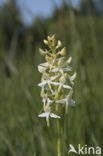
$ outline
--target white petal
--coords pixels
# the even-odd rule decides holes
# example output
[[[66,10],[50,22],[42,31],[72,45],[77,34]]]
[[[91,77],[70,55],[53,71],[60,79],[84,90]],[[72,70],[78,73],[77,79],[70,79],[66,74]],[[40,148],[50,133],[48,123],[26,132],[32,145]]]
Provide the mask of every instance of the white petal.
[[[43,113],[39,115],[37,116],[39,117],[45,117],[49,114],[47,113]]]
[[[72,57],[69,57],[70,58],[66,61],[69,65],[71,63]]]
[[[71,106],[75,106],[75,101],[71,99],[69,102],[70,107]]]
[[[44,106],[46,102],[46,98],[43,98],[42,101],[44,104]]]
[[[60,71],[59,70],[59,68],[55,68],[51,71],[54,72]]]
[[[59,76],[57,75],[55,76],[50,77],[50,80],[54,80]]]
[[[56,86],[60,85],[60,83],[56,82],[52,82],[50,83]]]
[[[75,79],[77,74],[76,75],[76,71],[70,78],[71,81],[75,81],[73,80]]]
[[[63,71],[72,71],[72,68],[68,66],[69,67],[63,68]]]
[[[47,82],[45,79],[44,81],[38,84],[38,86],[43,87]]]
[[[48,128],[49,126],[49,117],[50,113],[47,113],[46,120]]]
[[[53,102],[53,101],[48,98],[47,99],[47,103],[50,104]]]
[[[61,85],[61,83],[57,82],[52,82],[50,83],[56,86]],[[68,85],[63,85],[63,88],[69,89],[73,89]]]
[[[60,99],[62,100],[57,100],[56,103],[65,103],[66,101],[66,99]]]
[[[63,88],[69,89],[73,89],[68,85],[63,85]]]
[[[61,117],[54,114],[55,113],[50,113],[50,117],[53,118],[59,118]]]
[[[39,65],[38,67],[38,71],[42,73],[43,72],[47,69],[46,68],[42,66]]]
[[[48,67],[49,65],[49,63],[47,62],[40,64],[40,66]]]

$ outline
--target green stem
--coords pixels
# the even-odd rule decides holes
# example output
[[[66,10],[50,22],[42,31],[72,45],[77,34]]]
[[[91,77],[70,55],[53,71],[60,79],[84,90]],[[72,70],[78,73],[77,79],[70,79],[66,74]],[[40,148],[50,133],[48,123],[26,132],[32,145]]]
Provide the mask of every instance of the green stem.
[[[58,135],[57,146],[57,156],[62,156],[62,128],[61,123],[59,119],[57,119],[57,131]],[[56,106],[56,110],[58,113],[58,103]]]

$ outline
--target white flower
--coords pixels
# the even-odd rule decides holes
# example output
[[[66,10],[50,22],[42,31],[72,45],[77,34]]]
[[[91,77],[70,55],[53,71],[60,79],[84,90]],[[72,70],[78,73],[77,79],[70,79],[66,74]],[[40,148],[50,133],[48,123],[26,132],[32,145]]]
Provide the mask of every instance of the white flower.
[[[56,79],[59,75],[55,75],[57,76],[52,76],[51,75],[50,80],[52,80],[52,81]]]
[[[48,84],[50,90],[52,91],[51,85],[53,80],[55,80],[58,76],[57,74],[56,76],[52,76],[47,79],[46,80],[42,79],[42,82],[38,84],[38,86],[43,87],[47,84]]]
[[[73,93],[72,89],[67,96],[66,97],[66,98],[59,100],[56,101],[56,103],[61,103],[61,104],[65,103],[66,105],[66,112],[67,112],[69,104],[71,106],[75,106],[75,102],[72,98],[71,100],[71,97]]]
[[[70,64],[72,59],[72,57],[68,57],[70,58],[65,62],[69,64]]]
[[[40,65],[38,67],[38,71],[42,73],[47,69],[47,68]]]
[[[60,104],[67,103],[67,105],[74,106],[75,106],[75,101],[72,99],[68,101],[68,99],[67,98],[63,98],[65,99],[57,100],[56,103],[62,103]]]
[[[48,67],[49,65],[49,63],[47,62],[43,63],[41,63],[40,66]]]
[[[53,72],[57,72],[61,69],[59,68],[58,67],[51,70]]]
[[[59,80],[60,84],[58,88],[58,92],[60,92],[61,89],[66,81],[67,74],[66,73],[62,75]]]
[[[70,89],[72,89],[72,87],[68,85],[63,85],[63,88]]]
[[[44,87],[45,84],[49,84],[52,83],[50,82],[54,80],[59,76],[57,75],[55,76],[51,76],[49,79],[45,80],[43,79],[41,83],[37,84],[39,85],[37,86]]]
[[[44,105],[45,106],[47,98],[48,97],[47,94],[44,93],[44,88],[42,88],[41,92],[40,96],[41,94],[42,100],[42,101]]]
[[[70,66],[66,66],[68,67],[63,68],[63,71],[72,71],[72,68]]]
[[[40,117],[46,117],[47,126],[49,127],[49,117],[54,118],[58,118],[59,119],[61,117],[53,113],[51,113],[51,109],[49,105],[50,104],[48,104],[44,106],[44,110],[45,112],[40,114],[40,115],[37,116]]]
[[[56,86],[60,86],[62,84],[58,82],[51,82],[52,85]],[[72,89],[72,87],[68,85],[64,85],[66,84],[62,85],[62,87],[68,89]]]
[[[46,104],[51,104],[53,101],[49,99],[47,94],[45,92],[44,94],[44,89],[42,89],[41,92],[41,94],[40,94],[42,98],[42,101],[45,107],[46,102],[48,103]]]
[[[73,81],[75,80],[77,73],[76,75],[76,71],[70,78],[71,85],[72,83],[74,86],[74,82]]]
[[[72,71],[72,68],[69,66],[68,65],[71,60],[71,57],[66,61],[64,57],[60,57],[62,58],[57,59],[57,62],[58,66],[57,67],[53,66],[55,67],[50,71],[55,72],[61,72],[62,74],[62,71]]]
[[[64,68],[59,67],[52,69],[52,72],[58,72],[61,71],[59,72],[64,71],[72,71],[72,68],[69,66],[68,66]]]
[[[47,99],[47,104],[49,105],[54,102],[48,98]]]

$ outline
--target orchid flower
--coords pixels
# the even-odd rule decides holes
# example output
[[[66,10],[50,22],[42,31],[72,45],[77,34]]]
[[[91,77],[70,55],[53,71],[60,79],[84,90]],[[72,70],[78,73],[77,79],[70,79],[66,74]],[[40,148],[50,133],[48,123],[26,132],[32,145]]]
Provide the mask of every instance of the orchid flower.
[[[44,44],[49,47],[43,51],[40,47],[39,51],[41,55],[45,57],[45,62],[38,65],[38,70],[42,75],[41,81],[38,85],[40,88],[41,86],[41,95],[43,104],[44,112],[38,116],[41,117],[46,117],[47,124],[49,127],[49,118],[55,118],[59,119],[61,117],[55,114],[58,114],[58,112],[56,108],[58,107],[58,110],[61,105],[59,104],[65,104],[66,112],[68,111],[68,106],[75,106],[75,102],[72,98],[73,93],[73,89],[74,81],[76,77],[76,72],[73,74],[71,74],[72,70],[72,68],[70,65],[72,58],[70,55],[69,59],[67,55],[66,57],[67,51],[65,47],[62,47],[62,44],[60,40],[56,41],[55,36],[56,35],[51,35],[53,36],[48,36],[46,40],[44,40]],[[54,114],[53,112],[52,114],[52,110],[56,113]]]
[[[46,119],[47,125],[49,128],[49,120],[50,116],[52,118],[58,118],[59,119],[61,117],[51,112],[51,108],[50,107],[48,102],[48,104],[44,106],[44,110],[45,112],[40,114],[40,115],[37,116],[40,117],[45,117]]]

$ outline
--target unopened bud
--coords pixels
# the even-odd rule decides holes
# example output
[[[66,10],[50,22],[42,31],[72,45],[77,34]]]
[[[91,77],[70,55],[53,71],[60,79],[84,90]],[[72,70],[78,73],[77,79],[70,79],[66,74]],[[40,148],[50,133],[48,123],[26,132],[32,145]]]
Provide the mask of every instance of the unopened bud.
[[[61,47],[62,45],[61,41],[59,39],[58,41],[58,45],[57,43],[56,49]]]
[[[63,56],[67,55],[66,54],[66,48],[64,47],[58,54],[62,55]]]
[[[44,44],[47,45],[48,45],[48,41],[46,40],[44,40]]]
[[[39,49],[40,54],[44,56],[45,55],[47,54],[47,51],[45,51],[40,48]]]
[[[55,38],[55,34],[54,34],[50,37],[49,35],[48,38],[49,42],[50,40],[54,40]]]

